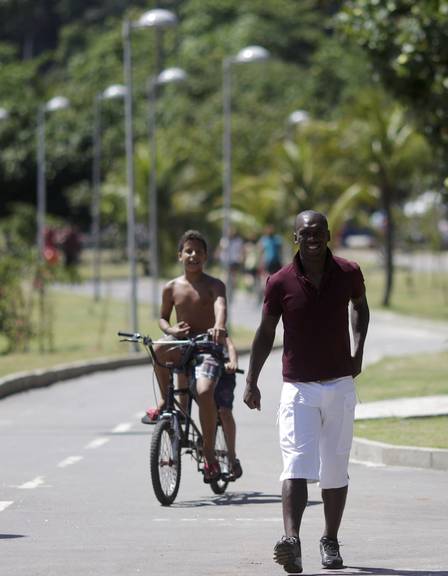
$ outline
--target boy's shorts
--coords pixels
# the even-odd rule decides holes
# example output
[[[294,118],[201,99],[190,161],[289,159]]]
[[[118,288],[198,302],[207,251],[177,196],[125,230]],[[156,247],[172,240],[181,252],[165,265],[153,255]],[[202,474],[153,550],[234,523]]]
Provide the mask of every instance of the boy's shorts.
[[[348,483],[348,465],[353,433],[354,412],[356,403],[356,395],[352,376],[348,376],[323,382],[290,383],[284,382],[282,390],[278,416],[280,443],[283,461],[283,471],[279,480],[302,478],[312,481],[319,481],[321,488],[325,489],[345,487]]]
[[[218,408],[233,409],[234,391],[236,383],[236,378],[234,373],[223,373],[217,384],[215,388],[214,394],[215,402]]]
[[[198,362],[195,367],[195,376],[196,380],[201,379],[206,379],[211,380],[217,382],[221,375],[222,368],[220,363],[210,354],[202,354],[197,358]]]

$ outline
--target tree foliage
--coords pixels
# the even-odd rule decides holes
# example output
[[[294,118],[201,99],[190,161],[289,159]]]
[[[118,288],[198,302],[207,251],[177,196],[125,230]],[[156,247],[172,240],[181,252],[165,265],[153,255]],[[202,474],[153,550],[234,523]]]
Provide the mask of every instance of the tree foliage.
[[[448,149],[448,0],[436,0],[417,2],[410,0],[393,0],[386,2],[379,2],[375,0],[352,0],[347,2],[339,17],[341,28],[349,38],[357,42],[368,54],[387,88],[397,97],[413,109],[415,119],[424,131],[443,152],[445,156]]]

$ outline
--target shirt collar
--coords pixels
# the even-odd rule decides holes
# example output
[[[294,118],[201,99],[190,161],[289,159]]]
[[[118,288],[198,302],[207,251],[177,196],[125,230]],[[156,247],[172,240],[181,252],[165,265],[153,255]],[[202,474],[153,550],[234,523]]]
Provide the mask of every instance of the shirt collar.
[[[294,257],[293,261],[293,265],[295,272],[298,277],[306,277],[305,271],[302,262],[300,258],[300,253],[298,250]],[[327,246],[327,252],[323,276],[327,276],[328,273],[332,270],[335,265],[335,262],[331,251]]]

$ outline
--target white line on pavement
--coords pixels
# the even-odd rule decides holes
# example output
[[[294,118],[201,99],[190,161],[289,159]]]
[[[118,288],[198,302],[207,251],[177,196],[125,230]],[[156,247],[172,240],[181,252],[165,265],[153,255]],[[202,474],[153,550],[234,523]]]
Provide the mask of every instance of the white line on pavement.
[[[103,437],[99,437],[93,440],[85,446],[85,449],[95,449],[102,446],[107,443],[108,443],[110,439],[108,438]]]
[[[44,478],[43,476],[39,476],[34,479],[23,484],[18,486],[19,489],[32,489],[36,488],[44,483]]]
[[[126,432],[132,428],[133,424],[134,423],[119,423],[112,431],[112,433],[116,434]]]
[[[13,501],[0,501],[0,512],[3,511],[12,504],[13,504]]]
[[[268,517],[260,518],[250,517],[246,518],[242,517],[238,517],[236,518],[208,518],[207,521],[210,522],[223,522],[232,523],[233,521],[238,522],[250,522],[254,523],[265,522],[282,522],[282,517]],[[153,518],[152,520],[155,522],[196,522],[203,521],[203,519],[197,518],[190,518]]]
[[[70,456],[58,463],[57,467],[62,468],[72,465],[78,462],[84,458],[81,456]]]

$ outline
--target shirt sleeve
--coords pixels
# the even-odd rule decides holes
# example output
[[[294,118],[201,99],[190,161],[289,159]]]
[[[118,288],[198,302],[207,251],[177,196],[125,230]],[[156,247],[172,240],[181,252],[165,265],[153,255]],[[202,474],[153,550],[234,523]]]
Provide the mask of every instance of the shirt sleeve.
[[[282,315],[282,307],[280,293],[280,288],[278,283],[274,281],[270,275],[267,280],[264,295],[263,310],[263,314],[277,317]]]
[[[363,296],[366,292],[364,278],[361,270],[359,266],[355,263],[353,274],[351,299],[357,299]]]

